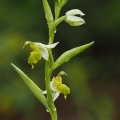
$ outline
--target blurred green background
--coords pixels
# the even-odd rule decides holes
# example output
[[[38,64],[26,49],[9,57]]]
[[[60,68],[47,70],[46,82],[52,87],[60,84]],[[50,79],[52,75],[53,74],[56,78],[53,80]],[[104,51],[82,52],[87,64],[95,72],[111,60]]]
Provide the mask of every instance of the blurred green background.
[[[79,27],[72,27],[64,22],[58,26],[57,31],[55,38],[55,42],[59,41],[59,44],[53,51],[55,59],[56,59],[64,52],[74,47],[88,43],[95,40],[95,44],[82,53],[71,59],[71,60],[60,67],[54,72],[54,77],[62,70],[66,72],[68,76],[63,76],[63,82],[67,84],[71,89],[71,93],[65,101],[62,94],[55,102],[58,112],[59,120],[67,120],[65,119],[74,120],[120,120],[120,0],[70,0],[64,7],[61,12],[61,15],[63,15],[69,10],[77,8],[87,15],[83,17],[86,22],[87,23]],[[22,50],[23,45],[25,41],[30,41],[41,42],[47,45],[48,39],[48,32],[42,4],[42,0],[0,0],[0,67],[0,120],[50,120],[49,114],[47,113],[45,109],[34,96],[24,83],[10,64],[12,62],[26,73],[41,89],[45,90],[44,79],[44,65],[45,61],[43,59],[37,64],[33,70],[31,70],[31,66],[27,63],[27,59],[31,50],[30,50],[29,46]],[[53,0],[49,0],[52,7],[53,5]]]

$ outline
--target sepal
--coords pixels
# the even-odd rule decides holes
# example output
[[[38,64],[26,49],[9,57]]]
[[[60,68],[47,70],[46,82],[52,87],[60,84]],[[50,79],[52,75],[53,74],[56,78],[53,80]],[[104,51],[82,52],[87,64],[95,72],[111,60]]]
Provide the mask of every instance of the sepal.
[[[58,2],[62,8],[68,1],[69,0],[58,0]]]

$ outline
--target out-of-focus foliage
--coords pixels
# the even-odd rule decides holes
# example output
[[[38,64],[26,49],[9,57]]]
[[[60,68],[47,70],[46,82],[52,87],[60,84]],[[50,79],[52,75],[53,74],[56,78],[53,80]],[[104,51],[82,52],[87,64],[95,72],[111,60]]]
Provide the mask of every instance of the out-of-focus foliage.
[[[54,74],[55,77],[59,71],[64,70],[68,75],[68,77],[63,77],[64,81],[69,87],[70,85],[71,93],[65,102],[62,96],[55,103],[58,109],[58,114],[59,120],[67,120],[65,119],[74,120],[119,120],[120,116],[120,86],[120,31],[120,13],[119,15],[120,7],[120,0],[108,0],[104,1],[96,0],[69,0],[67,4],[63,8],[60,15],[64,15],[68,11],[76,8],[82,10],[86,14],[83,18],[87,23],[79,27],[72,27],[64,22],[58,26],[56,35],[55,42],[59,41],[60,43],[53,51],[56,59],[64,52],[80,45],[95,41],[93,46],[69,61],[58,68]],[[30,66],[27,61],[30,51],[29,47],[26,47],[26,49],[22,49],[25,41],[37,41],[47,45],[48,37],[48,31],[41,0],[0,0],[0,57],[1,55],[0,64],[0,120],[48,120],[50,119],[45,109],[38,101],[33,95],[14,70],[10,64],[12,62],[16,65],[22,70],[39,86],[44,90],[45,89],[44,82],[44,61],[42,60],[38,63],[32,71]],[[52,6],[53,6],[53,1],[48,0]]]

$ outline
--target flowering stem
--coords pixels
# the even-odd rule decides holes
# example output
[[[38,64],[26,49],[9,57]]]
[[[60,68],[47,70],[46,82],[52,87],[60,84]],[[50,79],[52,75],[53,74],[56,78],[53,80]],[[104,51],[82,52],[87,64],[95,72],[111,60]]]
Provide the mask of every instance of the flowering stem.
[[[52,26],[53,27],[49,28],[49,44],[52,44],[53,42],[56,30],[56,27]]]
[[[47,102],[50,109],[49,112],[51,116],[52,120],[57,120],[57,115],[56,108],[54,104],[54,101],[53,100],[51,91],[50,86],[50,81],[51,75],[53,71],[52,67],[54,63],[53,55],[52,54],[52,50],[50,49],[48,50],[49,54],[49,60],[46,61],[45,68],[45,81],[47,93]],[[47,44],[51,44],[53,43],[56,30],[56,26],[60,23],[59,21],[55,22],[57,23],[55,24],[51,9],[47,0],[42,0],[45,13],[45,16],[47,21],[49,32],[49,43]],[[58,10],[55,19],[56,17],[56,20],[59,15],[60,10]],[[61,22],[61,19],[60,20]]]
[[[65,20],[66,16],[63,16],[59,18],[54,21],[54,22],[49,29],[49,44],[52,44],[54,40],[54,38],[56,31],[56,26],[64,20]]]
[[[45,70],[45,75],[46,85],[47,95],[47,99],[48,105],[51,111],[50,110],[51,119],[53,120],[57,120],[57,115],[56,108],[54,104],[53,97],[52,99],[52,94],[50,88],[50,81],[51,75],[53,71],[52,69],[51,69],[54,63],[53,55],[52,54],[52,50],[51,49],[47,50],[49,51],[49,56],[50,54],[49,59],[50,60],[46,61]],[[55,33],[55,31],[56,27],[50,27],[49,30],[49,44],[52,44],[54,39]]]
[[[65,20],[66,16],[63,16],[61,17],[55,21],[55,26],[56,26],[64,20]]]
[[[57,120],[57,115],[56,108],[53,101],[52,94],[50,88],[50,79],[52,71],[49,69],[49,65],[50,61],[48,61],[50,60],[46,61],[45,70],[45,79],[47,94],[47,102],[50,109],[50,112],[49,110],[52,120]]]

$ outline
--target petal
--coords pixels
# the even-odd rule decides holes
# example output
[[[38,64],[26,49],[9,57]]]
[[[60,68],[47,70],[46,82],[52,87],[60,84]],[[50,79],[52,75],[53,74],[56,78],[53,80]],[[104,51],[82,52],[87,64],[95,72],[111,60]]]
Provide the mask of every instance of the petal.
[[[56,86],[54,82],[52,80],[50,83],[50,89],[54,92],[58,92],[55,88]]]
[[[59,97],[60,93],[59,92],[55,92],[52,94],[53,100],[54,101]]]
[[[56,43],[48,45],[41,44],[43,45],[47,48],[53,48],[60,42],[56,42]]]
[[[31,43],[30,41],[27,41],[24,43],[23,50],[25,46]]]
[[[52,93],[53,101],[54,101],[59,97],[60,93],[58,92],[54,92]],[[47,93],[46,89],[44,92],[43,90],[43,94],[47,94]],[[48,111],[47,110],[47,112],[48,112]]]
[[[43,90],[43,94],[47,94],[47,93],[46,89],[44,92]]]
[[[40,47],[40,52],[42,53],[42,57],[46,60],[48,60],[49,56],[48,51],[44,45],[45,44],[38,43]]]
[[[77,14],[82,16],[85,15],[83,12],[78,9],[75,9],[71,10],[67,12],[66,11],[66,15],[71,15],[69,16],[73,15],[77,15]]]
[[[56,43],[48,45],[45,45],[41,43],[36,43],[38,44],[40,48],[40,52],[42,53],[42,57],[46,60],[48,60],[49,56],[47,48],[54,48],[59,42]]]

